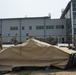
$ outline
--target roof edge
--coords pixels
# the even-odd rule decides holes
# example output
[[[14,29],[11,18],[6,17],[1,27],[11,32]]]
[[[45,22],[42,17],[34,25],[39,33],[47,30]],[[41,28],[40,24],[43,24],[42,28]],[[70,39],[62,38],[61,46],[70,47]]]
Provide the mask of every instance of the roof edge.
[[[63,18],[66,13],[69,9],[71,5],[71,0],[67,5],[62,14],[60,18],[60,19]]]
[[[51,18],[49,16],[45,16],[43,17],[26,17],[14,18],[1,18],[0,20],[6,20],[17,19],[38,19],[47,18]]]

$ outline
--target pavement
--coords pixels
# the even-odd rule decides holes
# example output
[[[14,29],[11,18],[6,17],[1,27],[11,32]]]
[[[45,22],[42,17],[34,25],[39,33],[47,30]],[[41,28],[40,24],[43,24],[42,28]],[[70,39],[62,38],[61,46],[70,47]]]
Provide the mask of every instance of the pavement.
[[[68,47],[68,44],[66,43],[58,43],[57,45],[59,46]],[[70,44],[70,46],[73,46],[73,44]]]
[[[67,47],[69,45],[66,43],[59,43],[56,45],[61,46]],[[1,46],[6,47],[14,46],[14,44],[4,44]],[[73,44],[70,44],[70,46],[73,46]]]
[[[13,44],[6,44],[2,45],[2,47],[10,47],[15,45]]]

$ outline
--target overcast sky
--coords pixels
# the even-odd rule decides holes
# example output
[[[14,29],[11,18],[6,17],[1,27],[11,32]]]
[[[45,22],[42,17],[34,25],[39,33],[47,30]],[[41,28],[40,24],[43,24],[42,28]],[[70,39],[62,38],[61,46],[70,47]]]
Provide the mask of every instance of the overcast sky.
[[[59,18],[61,14],[61,9],[65,9],[66,6],[70,0],[0,0],[0,18],[13,18],[24,17],[28,16],[26,17],[37,17],[48,16],[48,13],[51,13],[51,17],[54,18]]]

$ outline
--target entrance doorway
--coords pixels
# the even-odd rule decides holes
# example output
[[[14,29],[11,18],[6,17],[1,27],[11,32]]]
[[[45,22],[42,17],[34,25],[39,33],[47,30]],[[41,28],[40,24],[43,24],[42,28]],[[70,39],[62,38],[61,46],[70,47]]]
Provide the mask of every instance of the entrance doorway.
[[[64,43],[64,38],[60,37],[58,39],[58,43]]]

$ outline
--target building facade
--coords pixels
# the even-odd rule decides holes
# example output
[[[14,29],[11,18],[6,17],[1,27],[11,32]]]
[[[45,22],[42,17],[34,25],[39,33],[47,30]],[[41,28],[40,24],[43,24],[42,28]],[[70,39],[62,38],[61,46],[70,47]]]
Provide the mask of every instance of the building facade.
[[[66,32],[67,40],[71,40],[69,41],[75,44],[76,40],[76,0],[71,0],[68,4],[63,13],[64,14],[62,14],[60,19],[66,19]]]
[[[31,36],[36,37],[39,39],[44,39],[42,38],[48,39],[49,35],[50,36],[54,39],[56,39],[57,37],[58,42],[65,42],[66,37],[65,39],[66,31],[66,24],[65,19],[50,19],[50,17],[34,17],[30,18],[29,17],[25,18],[19,18],[5,19],[1,19],[0,22],[0,35],[3,43],[10,42],[11,42],[13,37],[16,36],[18,40],[18,42],[24,42],[27,38]]]
[[[46,40],[47,43],[48,41],[49,36],[51,37],[54,42],[55,40],[59,43],[63,43],[68,42],[69,39],[70,41],[70,42],[75,44],[76,42],[75,43],[76,39],[76,0],[71,0],[67,5],[60,18],[61,19],[49,19],[51,18],[47,16],[45,17],[33,17],[17,18],[12,18],[4,19],[0,19],[0,37],[3,43],[7,43],[7,42],[11,43],[12,41],[12,39],[14,36],[18,38],[17,39],[19,43],[22,42],[23,42],[30,37],[35,37],[40,40]]]

